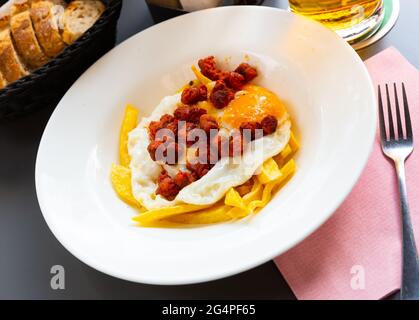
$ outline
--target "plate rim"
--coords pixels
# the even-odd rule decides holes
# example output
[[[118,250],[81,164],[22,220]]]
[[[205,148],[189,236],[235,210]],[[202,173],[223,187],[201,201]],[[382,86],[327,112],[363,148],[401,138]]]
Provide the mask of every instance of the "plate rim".
[[[37,154],[35,168],[35,179],[36,193],[42,214],[49,228],[62,246],[76,258],[91,267],[101,272],[117,278],[132,282],[156,285],[183,285],[207,282],[228,277],[251,269],[273,259],[303,241],[334,215],[335,212],[347,197],[355,186],[365,168],[373,148],[376,133],[377,117],[375,110],[371,113],[373,122],[370,127],[370,131],[365,139],[369,152],[360,158],[360,163],[349,182],[351,186],[347,192],[338,197],[335,197],[335,201],[329,204],[327,209],[321,210],[325,213],[319,217],[308,227],[301,234],[301,236],[276,250],[271,250],[262,256],[247,263],[242,263],[233,270],[229,270],[216,274],[212,273],[206,276],[199,275],[195,277],[190,277],[182,281],[177,278],[173,280],[168,280],[167,277],[163,280],[156,280],[146,276],[144,278],[140,273],[135,276],[128,276],[119,273],[97,264],[74,247],[58,233],[56,231],[47,213],[49,210],[43,197],[39,180],[40,160],[40,154],[44,145],[45,137],[48,133],[50,125],[59,111],[61,103],[66,98],[68,93],[66,93],[58,104],[51,116],[42,135]],[[282,9],[262,6],[235,6],[233,7],[220,7],[207,9],[176,17],[150,27],[133,35],[114,48],[110,52],[129,41],[140,33],[151,32],[161,25],[184,19],[186,17],[192,15],[200,15],[205,12],[209,11],[228,10],[237,10],[237,8],[242,8],[246,10],[277,11],[291,15],[298,19],[309,20]],[[371,78],[364,63],[353,48],[332,31],[323,26],[322,27],[326,31],[332,33],[353,56],[361,68],[362,72],[368,83],[371,101],[370,105],[375,106],[375,92]],[[107,53],[82,74],[82,77],[87,71],[110,53]],[[310,23],[321,25],[320,23],[310,20]],[[79,81],[77,80],[72,87]]]

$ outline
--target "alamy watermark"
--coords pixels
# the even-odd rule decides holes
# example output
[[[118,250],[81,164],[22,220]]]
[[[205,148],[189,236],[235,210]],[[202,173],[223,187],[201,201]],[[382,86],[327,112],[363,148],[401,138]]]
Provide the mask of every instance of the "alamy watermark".
[[[53,276],[51,277],[50,284],[52,290],[64,290],[65,288],[65,270],[63,266],[59,265],[55,265],[51,267],[50,272]]]
[[[361,265],[354,265],[350,270],[350,274],[352,275],[350,281],[350,285],[353,291],[354,290],[365,290],[366,283],[365,274],[365,268]]]

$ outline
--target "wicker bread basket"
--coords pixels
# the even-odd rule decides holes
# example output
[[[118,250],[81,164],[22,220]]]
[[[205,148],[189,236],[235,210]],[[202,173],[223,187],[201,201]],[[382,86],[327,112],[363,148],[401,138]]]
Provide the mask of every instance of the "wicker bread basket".
[[[103,0],[106,9],[98,21],[82,36],[78,40],[68,47],[58,56],[28,75],[8,85],[0,91],[0,121],[8,120],[46,106],[50,107],[56,105],[64,94],[78,77],[91,65],[115,45],[117,21],[118,21],[122,5],[122,0]],[[7,0],[0,0],[0,5],[4,4]]]

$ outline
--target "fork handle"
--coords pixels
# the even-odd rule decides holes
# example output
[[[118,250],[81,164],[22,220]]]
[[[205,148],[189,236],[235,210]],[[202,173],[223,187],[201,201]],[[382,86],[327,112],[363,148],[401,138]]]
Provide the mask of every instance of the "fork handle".
[[[400,298],[403,300],[419,300],[419,263],[413,229],[410,217],[407,194],[404,159],[396,162],[396,167],[400,196],[402,216],[403,257],[402,282],[402,286],[400,294]]]

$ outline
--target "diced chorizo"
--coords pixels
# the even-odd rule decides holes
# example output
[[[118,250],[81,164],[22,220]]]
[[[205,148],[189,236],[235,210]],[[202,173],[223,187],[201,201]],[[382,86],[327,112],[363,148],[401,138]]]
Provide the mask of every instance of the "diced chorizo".
[[[223,149],[221,147],[221,138],[218,134],[214,135],[212,132],[208,137],[206,144],[202,145],[202,147],[197,149],[196,157],[197,155],[200,163],[208,164],[211,167],[218,162],[221,157],[221,153]],[[228,138],[227,141],[227,145],[225,149],[228,156]],[[202,155],[200,154],[202,151]]]
[[[227,86],[236,91],[241,91],[246,82],[245,77],[239,73],[235,72],[228,72],[225,77],[224,80],[226,82]]]
[[[271,115],[265,116],[261,123],[265,136],[273,133],[276,131],[278,125],[278,121],[277,118]]]
[[[179,123],[178,132],[178,142],[180,145],[184,145],[191,146],[193,143],[193,141],[188,141],[188,136],[189,132],[198,127],[197,126],[197,125],[193,123],[184,121],[180,121]]]
[[[164,197],[169,200],[173,200],[179,192],[180,190],[179,186],[175,183],[174,179],[169,176],[166,172],[162,172],[157,181],[158,186],[155,193]]]
[[[159,147],[163,145],[163,142],[161,141],[152,141],[148,146],[147,150],[148,150],[149,153],[152,160],[155,161],[156,161],[156,152]]]
[[[174,120],[166,125],[165,129],[166,129],[170,130],[173,134],[173,135],[175,138],[178,132],[178,121],[179,120],[175,119]]]
[[[208,78],[214,81],[219,80],[221,73],[221,71],[217,68],[215,58],[214,56],[209,56],[209,57],[202,59],[199,60],[198,65],[200,69],[202,74]]]
[[[227,106],[235,97],[234,91],[227,87],[224,81],[218,80],[220,81],[217,81],[212,91],[210,96],[210,100],[214,106],[215,107],[219,109],[221,109]]]
[[[207,160],[209,164],[213,165],[217,163],[218,162],[220,158],[218,150],[210,147],[208,149]]]
[[[235,157],[243,154],[244,146],[244,142],[243,138],[241,134],[237,134],[230,137],[229,146],[229,156],[231,157]]]
[[[177,132],[176,125],[175,123],[171,123],[165,128],[160,128],[157,132],[155,138],[155,140],[165,142],[163,143],[174,142],[176,141],[176,136]]]
[[[195,155],[200,164],[207,164],[210,162],[208,161],[209,155],[209,148],[208,143],[207,141],[203,142],[204,141],[199,141],[198,146],[195,152]]]
[[[177,163],[179,156],[180,150],[179,145],[175,142],[172,141],[172,142],[165,143],[164,158],[165,156],[165,163],[170,165],[174,165]]]
[[[159,176],[157,180],[157,184],[158,184],[168,177],[170,177],[166,171],[162,171]]]
[[[216,119],[214,117],[207,114],[205,114],[200,117],[200,128],[206,132],[208,134],[210,134],[211,129],[216,130],[220,129]]]
[[[187,135],[187,145],[189,146],[196,145],[200,145],[207,142],[207,136],[205,132],[201,129],[197,127],[189,131]]]
[[[182,93],[181,100],[181,102],[187,105],[190,105],[195,104],[200,101],[205,101],[207,100],[208,92],[207,87],[204,85],[200,85],[198,86],[194,86],[186,88]]]
[[[163,128],[167,127],[168,124],[174,121],[174,117],[172,115],[166,114],[162,116],[161,115],[160,122],[160,126]]]
[[[241,130],[243,136],[246,141],[250,141],[254,140],[263,136],[263,132],[261,123],[256,121],[250,121],[248,122],[243,122],[240,126],[240,132]]]
[[[258,76],[258,74],[257,69],[253,67],[247,63],[242,63],[236,68],[235,72],[239,73],[240,74],[244,77],[246,82],[249,82]]]
[[[216,135],[212,137],[211,138],[209,144],[209,155],[208,159],[210,164],[214,164],[220,160],[223,157],[229,156],[229,139],[219,134]]]
[[[175,118],[182,121],[190,122],[198,124],[199,122],[200,116],[207,113],[208,112],[204,109],[194,106],[180,106],[175,110],[174,114]]]
[[[218,139],[217,142],[218,144],[219,158],[226,157],[230,156],[229,155],[229,138],[224,136],[218,135]]]
[[[190,173],[189,172],[185,172],[179,171],[174,178],[174,181],[179,188],[182,189],[195,181],[195,177]]]
[[[153,141],[149,144],[147,149],[149,153],[152,160],[162,162],[167,164],[172,165],[176,164],[179,157],[180,150],[180,146],[174,141],[169,140],[165,142],[161,141]]]
[[[148,128],[150,140],[154,140],[158,130],[159,130],[160,126],[160,121],[151,121]]]
[[[193,164],[189,162],[187,164],[187,169],[190,170],[197,180],[201,178],[207,174],[211,168],[210,164],[195,163]]]
[[[155,138],[157,134],[160,129],[166,128],[170,127],[169,128],[170,131],[171,129],[170,125],[175,121],[175,119],[172,115],[166,114],[161,117],[159,121],[154,121],[150,122],[148,129],[149,131],[150,140],[155,140]],[[176,132],[172,132],[175,134],[176,136]]]

